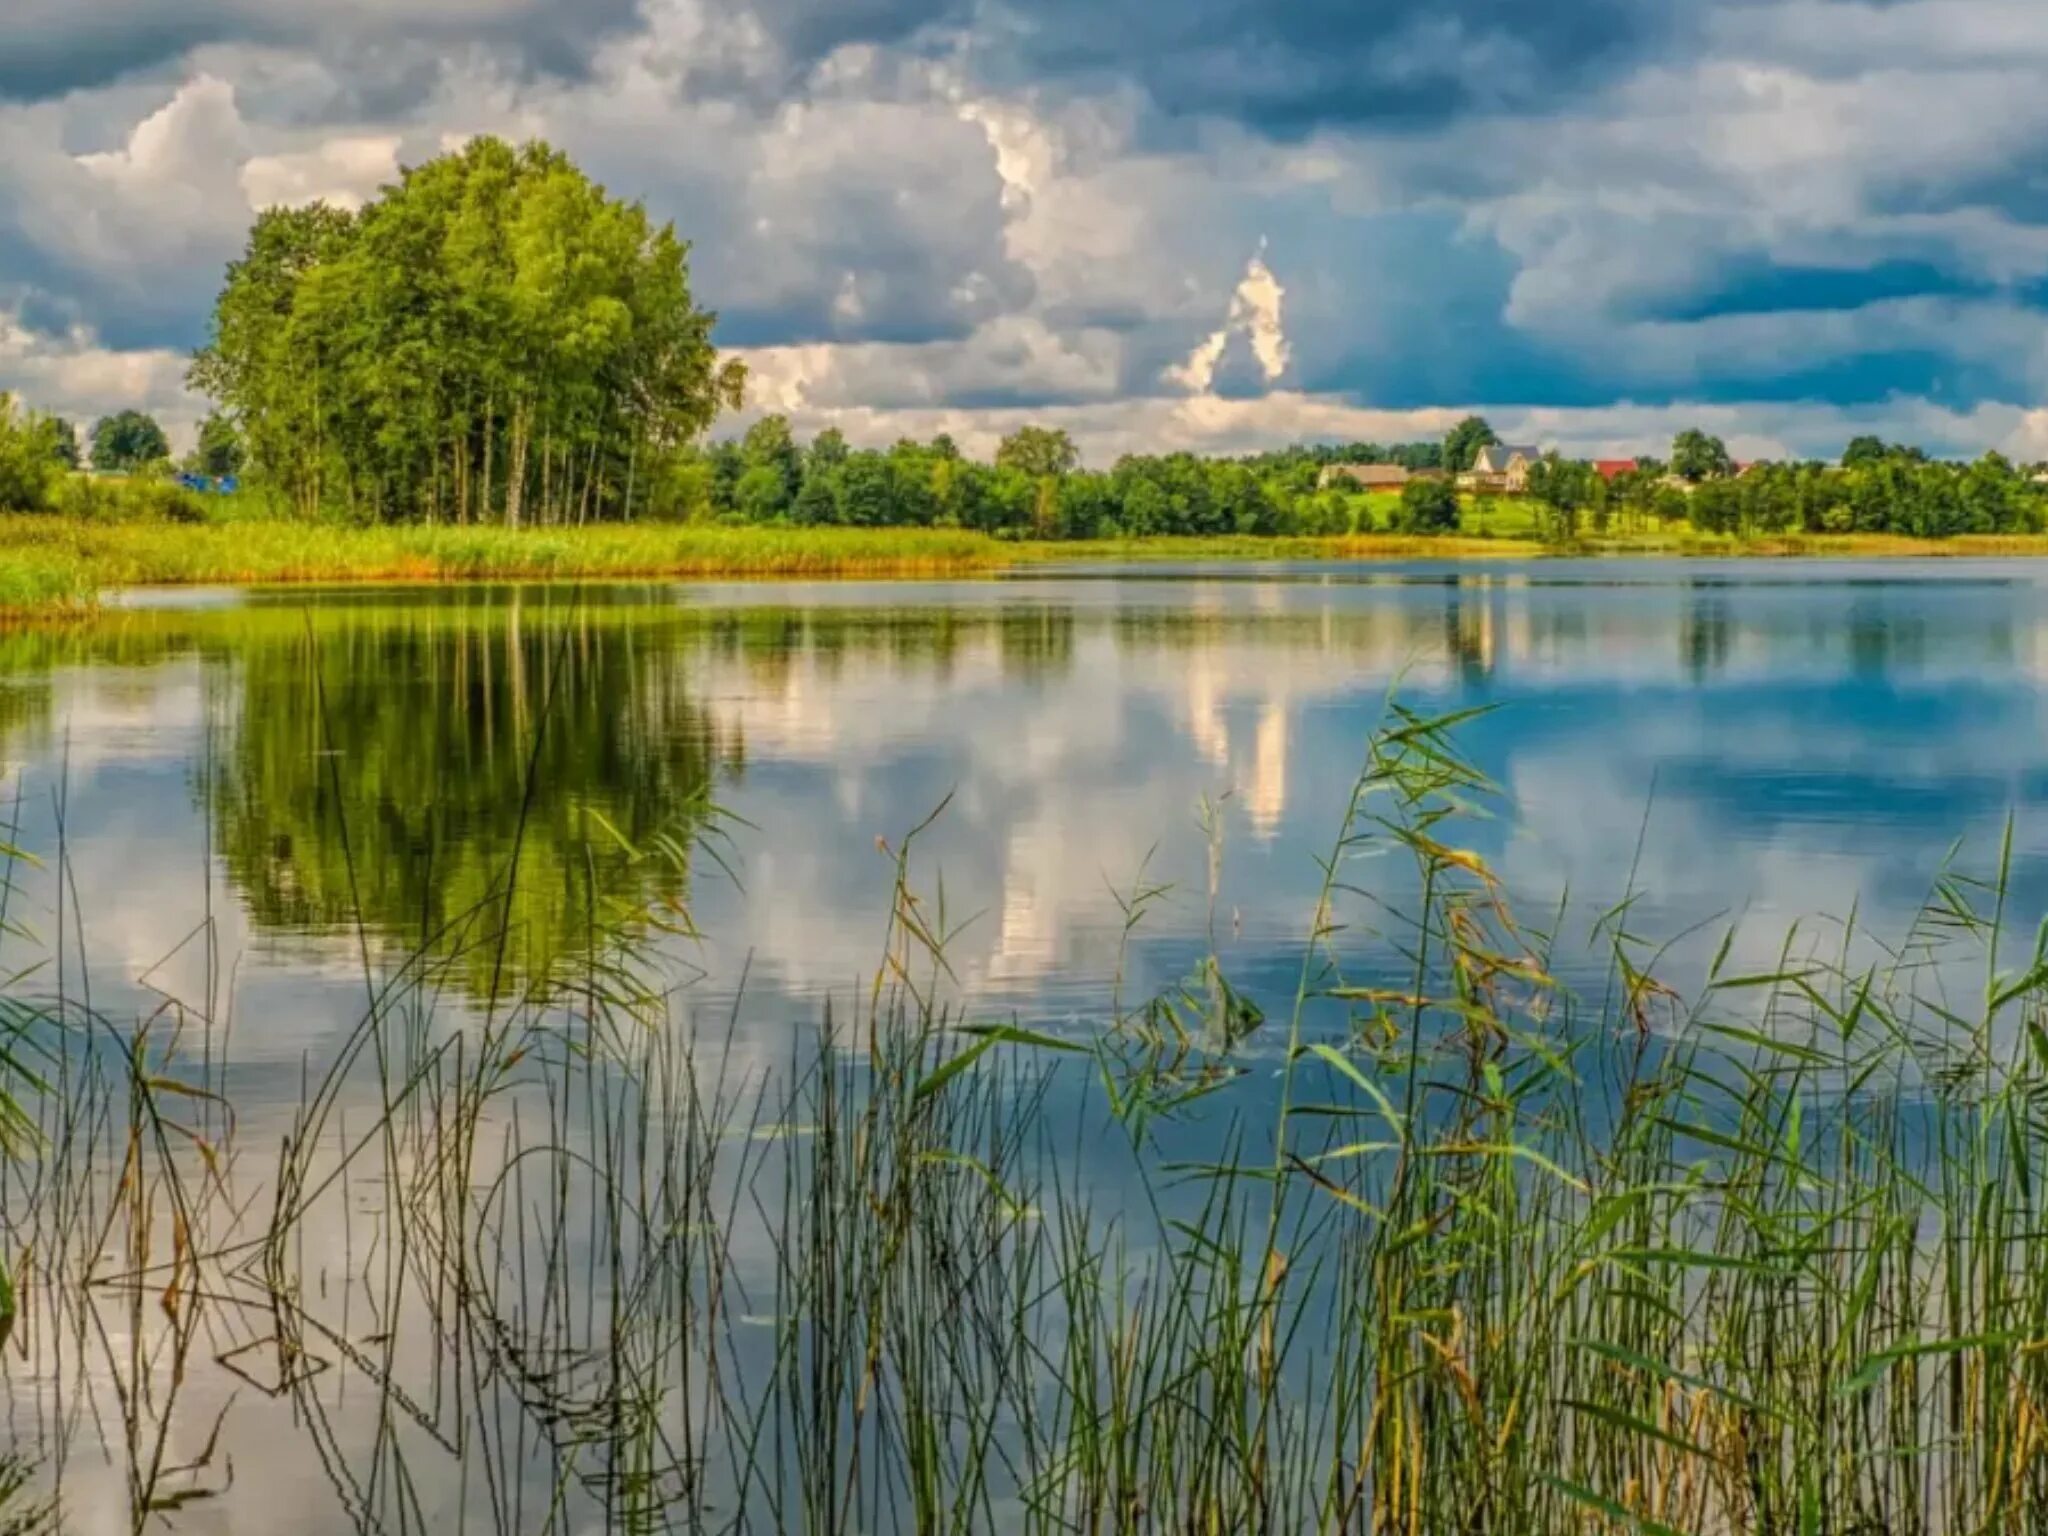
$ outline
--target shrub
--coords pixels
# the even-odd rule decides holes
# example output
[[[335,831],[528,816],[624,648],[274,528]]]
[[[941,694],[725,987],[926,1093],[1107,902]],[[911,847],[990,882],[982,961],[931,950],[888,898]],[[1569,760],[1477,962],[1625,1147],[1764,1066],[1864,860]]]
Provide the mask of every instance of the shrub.
[[[1459,526],[1459,499],[1455,487],[1447,480],[1431,478],[1411,479],[1403,489],[1397,519],[1400,531],[1423,535],[1455,533]]]
[[[0,391],[0,511],[44,511],[49,507],[51,494],[63,475],[60,429],[54,419],[22,411],[11,395]]]
[[[171,481],[141,477],[119,478],[73,475],[63,477],[49,503],[62,514],[90,521],[115,522],[165,521],[196,525],[211,520],[202,499]]]

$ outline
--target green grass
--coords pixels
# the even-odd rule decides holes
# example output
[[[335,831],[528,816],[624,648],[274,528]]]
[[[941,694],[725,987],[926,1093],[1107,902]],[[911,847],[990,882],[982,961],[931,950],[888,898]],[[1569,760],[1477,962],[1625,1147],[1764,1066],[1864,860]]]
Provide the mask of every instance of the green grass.
[[[1290,996],[1253,1009],[1209,956],[1181,987],[1053,1037],[960,1017],[946,1003],[946,905],[903,840],[875,982],[766,1066],[671,1009],[664,977],[630,943],[594,945],[514,1003],[464,1015],[429,961],[366,962],[359,1025],[308,1063],[286,1126],[238,1130],[224,1023],[183,1007],[117,1030],[59,991],[40,1002],[62,1063],[40,1160],[0,1183],[0,1232],[23,1266],[33,1330],[12,1423],[109,1440],[135,1525],[193,1502],[235,1504],[234,1458],[305,1459],[309,1507],[365,1528],[408,1529],[455,1505],[480,1529],[1024,1530],[1923,1533],[2028,1530],[2048,1500],[2048,1271],[2038,1261],[2048,1167],[2048,952],[2005,933],[2009,843],[1982,879],[1948,871],[1913,930],[1873,948],[1834,928],[1745,973],[1723,960],[1685,1003],[1652,980],[1652,949],[1610,913],[1605,993],[1573,999],[1550,978],[1549,940],[1517,922],[1490,870],[1456,843],[1460,808],[1487,795],[1452,726],[1395,712],[1334,823],[1324,891]],[[1408,959],[1377,970],[1354,937],[1370,920]],[[229,1361],[263,1385],[218,1409]],[[39,1370],[75,1394],[37,1419]],[[1077,1146],[1124,1171],[1094,1183]]]
[[[660,526],[518,531],[490,528],[419,527],[356,529],[252,520],[192,525],[170,522],[93,522],[22,515],[0,519],[0,609],[23,610],[88,606],[103,589],[134,586],[348,582],[394,583],[481,580],[625,579],[634,577],[936,575],[991,569],[1014,557],[981,534],[943,530],[782,530]]]
[[[648,525],[512,531],[491,527],[401,527],[361,529],[292,523],[263,517],[252,500],[207,504],[207,521],[189,522],[127,512],[112,516],[0,515],[0,618],[87,612],[111,589],[147,586],[734,578],[942,577],[996,572],[1020,566],[1083,561],[1201,562],[1206,561],[1526,558],[1560,552],[1535,541],[1535,516],[1527,504],[1509,499],[1468,503],[1461,536],[1426,538],[1380,532],[1325,538],[1236,536],[1034,543],[1001,540],[958,529],[859,530]],[[1587,536],[1568,551],[1583,554],[1890,556],[2048,555],[2048,537],[2025,536],[1928,541],[1889,536],[1712,536],[1681,527]]]

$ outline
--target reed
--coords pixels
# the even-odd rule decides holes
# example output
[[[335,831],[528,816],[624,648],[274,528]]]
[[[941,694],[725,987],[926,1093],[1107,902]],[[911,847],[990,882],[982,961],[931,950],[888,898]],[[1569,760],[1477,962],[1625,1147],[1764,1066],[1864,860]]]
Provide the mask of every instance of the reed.
[[[774,576],[937,575],[992,569],[1006,561],[1002,547],[986,536],[955,530],[740,529],[651,525],[529,530],[447,527],[352,528],[257,520],[192,525],[172,522],[99,522],[57,517],[0,517],[0,612],[86,606],[106,589],[150,585],[233,585],[338,582],[367,583]]]
[[[1379,532],[1333,537],[1232,536],[1036,543],[999,540],[961,529],[854,529],[646,525],[514,530],[492,527],[351,527],[283,521],[234,511],[215,521],[189,522],[150,517],[0,516],[0,620],[90,614],[109,590],[152,586],[672,580],[706,578],[954,577],[1052,566],[1123,563],[1159,566],[1216,562],[1533,558],[1561,554],[1696,557],[1929,557],[2024,558],[2048,555],[2048,537],[2028,535],[1920,540],[1888,535],[1716,537],[1678,526],[1654,532],[1589,536],[1562,547],[1531,538],[1527,518],[1492,514],[1465,536],[1432,538]]]
[[[1790,935],[1776,963],[1738,971],[1725,943],[1697,997],[1672,994],[1623,902],[1597,925],[1609,962],[1603,995],[1575,996],[1552,979],[1552,935],[1525,922],[1456,828],[1492,790],[1457,751],[1457,724],[1393,707],[1332,830],[1321,897],[1284,1005],[1245,996],[1213,955],[1160,996],[1105,995],[1094,1028],[1045,1033],[960,1015],[947,959],[957,921],[905,838],[873,982],[766,1053],[733,1014],[703,1019],[635,924],[590,922],[582,950],[527,969],[493,899],[397,961],[363,952],[359,1022],[305,1068],[282,1117],[253,1124],[225,975],[202,923],[200,980],[140,1020],[104,1017],[80,982],[74,909],[40,973],[9,968],[11,1019],[48,1063],[26,1101],[40,1139],[0,1172],[0,1230],[21,1271],[22,1315],[1,1376],[14,1446],[61,1499],[89,1490],[106,1453],[133,1526],[293,1489],[301,1529],[1707,1532],[2028,1531],[2048,1501],[2048,1275],[2037,1264],[2048,1148],[2048,938],[2009,934],[2010,839],[1984,876],[1944,871],[1913,930],[1878,946],[1849,923]],[[522,982],[462,996],[479,953]],[[1134,933],[1158,891],[1140,881],[1126,902]]]

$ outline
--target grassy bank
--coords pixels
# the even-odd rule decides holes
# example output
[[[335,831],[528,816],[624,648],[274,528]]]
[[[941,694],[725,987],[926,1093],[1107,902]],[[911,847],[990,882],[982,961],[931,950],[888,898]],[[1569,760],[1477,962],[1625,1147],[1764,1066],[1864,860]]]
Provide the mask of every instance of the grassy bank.
[[[0,518],[0,612],[88,607],[106,589],[136,586],[352,582],[373,583],[710,577],[934,576],[993,569],[1015,555],[983,535],[954,530],[784,530],[657,526],[518,531],[493,528],[406,527],[355,529],[259,521],[192,525],[163,522],[105,523],[33,516]]]
[[[653,525],[512,531],[496,528],[404,527],[357,529],[257,520],[194,524],[150,520],[111,522],[44,516],[0,517],[0,616],[88,611],[107,590],[142,586],[718,578],[942,577],[1053,563],[1533,558],[1549,554],[1769,557],[2048,556],[2048,536],[1968,537],[1933,542],[1888,535],[1775,536],[1746,539],[1674,529],[1584,539],[1562,550],[1525,537],[1368,535],[1323,538],[1251,536],[1042,543],[1000,541],[965,530],[684,527]]]

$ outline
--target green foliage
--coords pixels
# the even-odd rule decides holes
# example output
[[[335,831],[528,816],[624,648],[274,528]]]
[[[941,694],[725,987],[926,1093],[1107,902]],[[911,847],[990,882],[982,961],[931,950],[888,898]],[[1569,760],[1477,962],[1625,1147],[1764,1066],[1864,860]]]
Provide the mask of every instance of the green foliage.
[[[1410,480],[1402,489],[1398,522],[1401,531],[1424,535],[1455,534],[1459,524],[1459,498],[1454,485],[1447,479],[1431,477]]]
[[[743,472],[735,487],[736,508],[750,521],[763,523],[778,520],[790,507],[788,485],[773,467],[757,464]]]
[[[0,1453],[0,1536],[57,1536],[66,1528],[55,1501],[36,1497],[32,1487],[36,1468],[15,1452]],[[7,1287],[5,1269],[0,1267],[0,1350],[5,1348],[13,1316],[13,1303]]]
[[[987,539],[961,530],[891,530],[866,534],[840,529],[768,530],[711,526],[595,526],[569,534],[477,528],[404,526],[362,529],[247,516],[240,498],[191,497],[162,482],[104,482],[80,477],[62,493],[65,508],[90,507],[94,515],[0,518],[0,614],[86,606],[102,590],[148,584],[234,584],[345,581],[539,581],[644,577],[932,575],[988,570],[1004,561],[1004,551]],[[185,512],[166,517],[160,508],[134,511],[142,497],[174,497]]]
[[[740,447],[744,470],[734,490],[742,511],[755,521],[778,519],[787,513],[800,487],[805,462],[794,440],[786,415],[768,415],[750,427]]]
[[[2004,457],[1993,452],[1968,465],[1932,461],[1921,456],[1890,452],[1878,459],[1860,457],[1853,467],[1838,468],[1817,464],[1759,464],[1737,479],[1709,479],[1685,498],[1689,519],[1702,532],[1746,536],[1792,533],[1883,533],[1937,539],[1963,535],[2022,534],[2038,531],[2043,517],[2040,490]]]
[[[1106,472],[1078,467],[1062,434],[1019,432],[989,464],[964,457],[951,439],[901,440],[885,450],[851,448],[836,428],[799,450],[783,417],[764,418],[739,441],[679,451],[658,474],[645,514],[688,520],[860,527],[960,527],[1008,539],[1050,540],[1336,536],[1375,531],[1452,533],[1459,519],[1444,509],[1446,490],[1410,489],[1424,505],[1419,523],[1400,495],[1318,487],[1327,465],[1442,458],[1439,445],[1308,445],[1235,459],[1178,454],[1125,456]],[[1837,532],[1894,532],[1926,537],[2032,532],[2043,519],[2040,489],[2008,461],[1994,455],[1965,467],[1896,452],[1853,471],[1811,464],[1759,464],[1739,478],[1711,474],[1688,491],[1648,456],[1608,482],[1586,462],[1549,455],[1531,468],[1527,501],[1484,503],[1473,512],[1473,531],[1493,537],[1539,537],[1560,542],[1588,533],[1651,533],[1692,522],[1703,532],[1743,535]],[[1721,463],[1725,446],[1680,443],[1697,462]],[[1072,465],[1058,474],[1041,473],[1049,463]]]
[[[1468,416],[1451,429],[1445,439],[1442,452],[1442,466],[1453,474],[1462,473],[1471,469],[1481,449],[1501,441],[1488,422],[1482,417]]]
[[[1603,483],[1589,462],[1564,459],[1552,452],[1530,468],[1527,492],[1547,512],[1546,533],[1554,541],[1566,541],[1575,536],[1581,513],[1600,506]]]
[[[189,461],[192,472],[214,478],[231,477],[240,474],[246,455],[240,432],[231,420],[216,412],[208,416],[199,427],[197,445]]]
[[[49,499],[50,510],[84,522],[114,524],[161,522],[192,524],[207,521],[209,505],[171,480],[152,477],[112,478],[78,475],[61,477]],[[226,503],[214,502],[215,508],[226,511]]]
[[[90,433],[92,464],[95,469],[107,472],[131,472],[163,462],[170,457],[169,442],[160,425],[150,415],[130,409],[122,411],[96,422]]]
[[[399,184],[355,215],[320,206],[261,214],[216,306],[210,343],[195,359],[191,379],[243,424],[250,464],[306,518],[330,513],[358,521],[575,522],[622,516],[642,464],[698,437],[721,406],[737,405],[744,379],[737,363],[720,364],[709,337],[714,317],[692,304],[684,244],[670,226],[654,227],[641,206],[611,198],[553,148],[486,139],[407,171]]]
[[[1033,477],[1058,477],[1072,472],[1079,464],[1078,452],[1068,433],[1062,430],[1027,425],[1003,439],[996,454],[995,463],[998,468],[1011,468]]]
[[[843,433],[838,428],[826,428],[816,436],[804,461],[806,473],[828,474],[843,464],[848,456],[849,448]],[[940,439],[950,444],[950,439]]]
[[[64,475],[60,425],[54,419],[23,411],[12,395],[0,391],[0,511],[45,511]]]
[[[1674,441],[1671,462],[1671,472],[1680,478],[1693,483],[1733,475],[1734,469],[1733,461],[1723,441],[1694,428],[1679,434]]]

